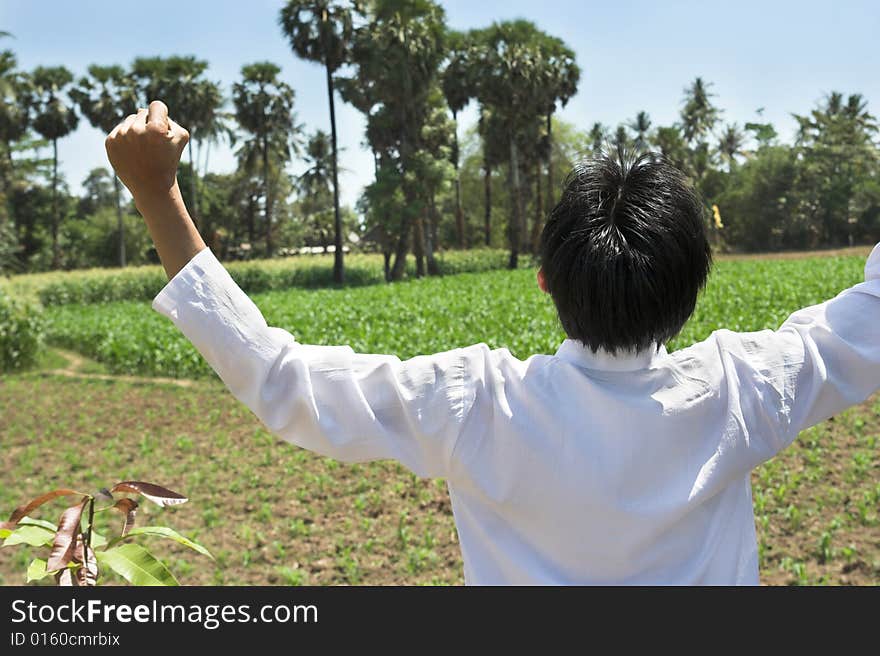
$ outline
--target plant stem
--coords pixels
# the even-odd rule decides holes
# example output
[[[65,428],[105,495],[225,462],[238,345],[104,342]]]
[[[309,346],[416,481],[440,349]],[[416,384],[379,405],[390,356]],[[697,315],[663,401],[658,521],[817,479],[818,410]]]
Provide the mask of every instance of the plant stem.
[[[88,554],[90,547],[92,533],[94,514],[94,505],[95,501],[94,497],[90,497],[89,504],[89,513],[88,526],[85,538],[84,538],[83,561],[82,567],[84,568],[85,576],[84,580],[88,581]]]

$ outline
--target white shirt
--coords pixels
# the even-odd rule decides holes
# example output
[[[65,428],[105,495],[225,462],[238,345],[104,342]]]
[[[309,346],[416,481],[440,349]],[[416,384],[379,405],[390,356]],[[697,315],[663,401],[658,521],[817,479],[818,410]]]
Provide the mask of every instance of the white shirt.
[[[865,399],[880,387],[880,243],[867,259],[865,280],[824,303],[795,312],[779,329],[744,333],[716,330],[704,341],[672,353],[648,351],[615,358],[566,339],[555,355],[535,355],[522,362],[507,351],[480,344],[403,361],[393,356],[356,354],[349,346],[303,346],[286,330],[268,326],[258,308],[240,289],[208,248],[196,255],[153,300],[153,308],[171,319],[198,349],[228,387],[276,435],[299,446],[346,462],[394,458],[419,475],[447,478],[468,584],[757,584],[758,566],[749,472],[792,442],[799,431]]]

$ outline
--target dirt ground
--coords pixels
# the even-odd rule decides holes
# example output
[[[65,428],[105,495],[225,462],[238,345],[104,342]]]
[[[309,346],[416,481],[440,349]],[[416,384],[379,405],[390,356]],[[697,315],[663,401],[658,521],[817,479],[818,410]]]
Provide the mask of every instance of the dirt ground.
[[[722,260],[726,259],[737,260],[764,259],[801,259],[817,257],[852,256],[867,257],[872,250],[872,246],[855,246],[846,248],[814,250],[808,251],[788,251],[761,253],[720,253],[713,256],[717,259]]]
[[[123,479],[150,480],[189,495],[189,504],[162,510],[143,502],[138,525],[166,524],[202,542],[217,558],[213,562],[176,544],[149,537],[144,544],[161,556],[183,584],[261,585],[346,584],[462,584],[462,565],[445,482],[419,479],[391,461],[348,466],[301,450],[273,438],[253,415],[216,381],[200,381],[194,384],[114,379],[80,359],[60,369],[77,369],[66,374],[39,372],[0,377],[0,466],[6,482],[0,489],[0,514],[5,515],[29,497],[58,486],[95,490]],[[764,584],[880,584],[880,451],[880,396],[803,433],[790,450],[755,471],[753,485],[761,558],[761,577]],[[23,585],[26,566],[39,550],[28,547],[0,548],[0,585]],[[118,531],[119,516],[106,513],[98,523],[109,532]],[[52,503],[38,516],[56,521],[64,505]]]

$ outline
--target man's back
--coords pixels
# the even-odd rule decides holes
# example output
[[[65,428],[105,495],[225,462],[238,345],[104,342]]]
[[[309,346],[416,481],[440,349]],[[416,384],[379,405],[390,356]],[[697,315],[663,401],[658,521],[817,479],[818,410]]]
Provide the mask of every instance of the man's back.
[[[645,352],[627,357],[605,358],[569,339],[555,356],[535,356],[522,363],[503,350],[481,353],[493,363],[488,369],[501,381],[467,421],[454,456],[449,487],[464,556],[466,582],[476,584],[757,583],[757,558],[748,474],[750,459],[728,418],[721,371],[688,353]]]

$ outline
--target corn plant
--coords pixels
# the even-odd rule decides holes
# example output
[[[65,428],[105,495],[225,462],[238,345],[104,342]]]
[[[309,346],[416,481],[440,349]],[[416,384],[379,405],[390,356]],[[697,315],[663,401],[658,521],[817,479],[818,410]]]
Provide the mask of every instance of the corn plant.
[[[208,557],[214,559],[205,547],[165,526],[134,527],[139,502],[125,494],[139,495],[161,507],[178,505],[188,501],[186,497],[159,485],[136,481],[122,481],[93,495],[70,489],[55,489],[31,500],[13,511],[8,521],[0,523],[0,536],[4,547],[23,545],[51,549],[47,559],[33,558],[26,571],[27,582],[38,581],[53,576],[59,586],[94,586],[99,584],[101,572],[109,568],[133,585],[178,585],[178,581],[162,562],[149,551],[130,539],[140,536],[158,536],[172,540]],[[44,504],[59,497],[79,497],[79,501],[63,510],[57,525],[28,515]],[[95,516],[107,511],[114,511],[123,514],[122,528],[116,536],[110,537],[95,531]]]

